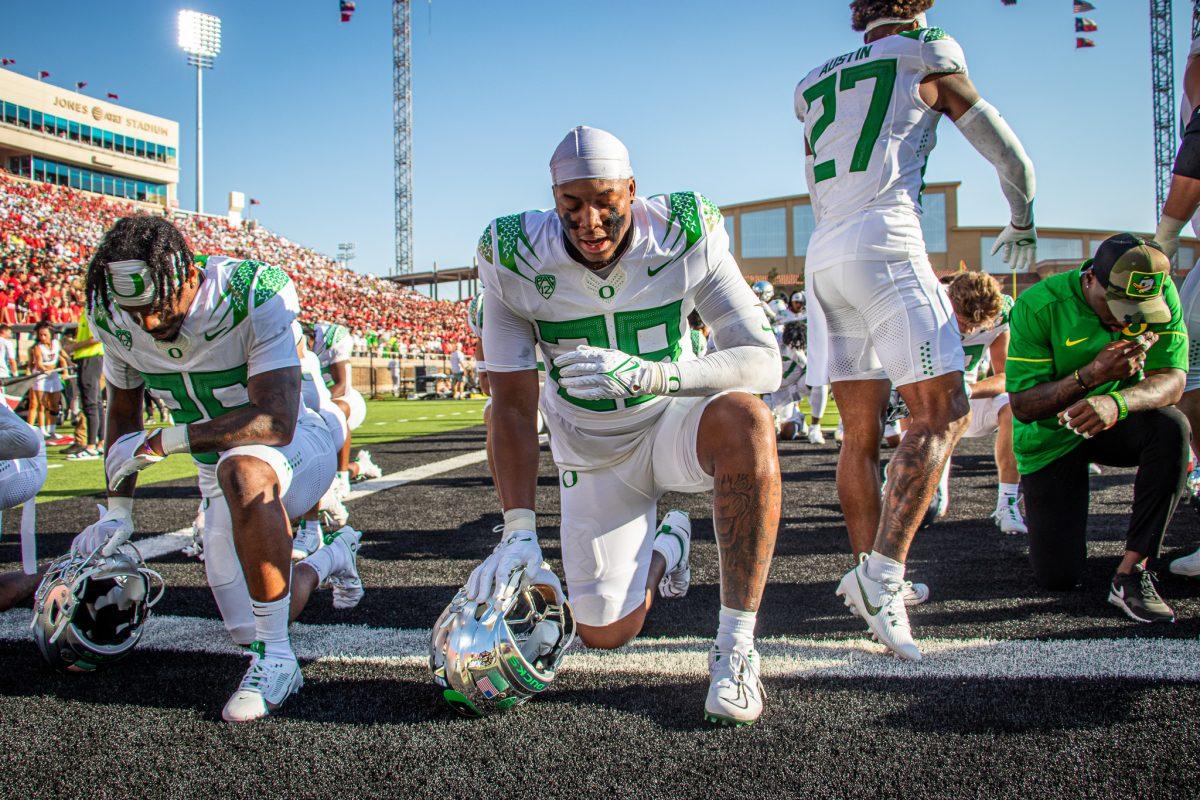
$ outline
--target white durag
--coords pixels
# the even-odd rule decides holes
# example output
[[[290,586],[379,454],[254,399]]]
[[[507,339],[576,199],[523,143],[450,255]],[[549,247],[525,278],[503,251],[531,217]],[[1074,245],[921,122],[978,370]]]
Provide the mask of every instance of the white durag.
[[[149,266],[145,261],[137,259],[108,262],[109,274],[108,278],[110,294],[114,296],[114,301],[119,305],[125,307],[139,307],[149,304],[156,296],[156,287]]]
[[[925,13],[921,13],[914,18],[908,18],[910,19],[885,17],[874,20],[866,26],[864,33],[869,32],[875,28],[885,25],[896,24],[906,24],[914,21],[918,23],[919,28],[926,28],[928,25]]]
[[[557,147],[550,162],[553,185],[557,186],[575,180],[590,179],[619,180],[633,178],[633,173],[627,148],[617,137],[603,130],[584,126],[577,126],[568,133]]]

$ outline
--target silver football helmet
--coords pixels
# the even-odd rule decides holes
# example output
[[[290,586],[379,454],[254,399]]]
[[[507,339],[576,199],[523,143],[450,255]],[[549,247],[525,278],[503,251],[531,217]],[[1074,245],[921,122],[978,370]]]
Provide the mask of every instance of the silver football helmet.
[[[518,706],[548,687],[554,678],[564,653],[574,639],[576,626],[572,611],[554,574],[545,568],[530,575],[522,569],[510,575],[506,600],[493,597],[481,604],[469,600],[461,588],[434,625],[430,646],[429,667],[447,702],[464,716],[477,717]]]
[[[762,302],[769,302],[774,296],[774,288],[772,284],[765,280],[760,280],[752,283],[752,289]]]
[[[49,567],[35,594],[31,629],[38,648],[51,667],[70,672],[90,672],[119,660],[127,655],[141,638],[143,624],[149,618],[151,609],[162,597],[166,585],[160,574],[147,567],[137,550],[130,544],[110,556],[101,556],[99,550],[90,554],[66,554]]]

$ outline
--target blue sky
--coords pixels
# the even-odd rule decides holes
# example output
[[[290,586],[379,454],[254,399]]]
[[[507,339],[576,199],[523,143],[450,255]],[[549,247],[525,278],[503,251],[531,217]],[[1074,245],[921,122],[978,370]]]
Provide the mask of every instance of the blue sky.
[[[643,194],[696,188],[722,204],[804,192],[801,128],[790,111],[793,86],[811,67],[860,41],[848,26],[847,0],[610,0],[606,3],[478,0],[417,0],[414,6],[415,258],[417,269],[468,263],[480,230],[495,215],[551,205],[547,160],[566,130],[580,122],[609,129],[627,142]],[[0,50],[25,75],[45,68],[62,87],[84,79],[93,97],[116,90],[123,104],[181,122],[181,201],[193,207],[194,76],[175,44],[175,14],[184,6],[223,17],[224,47],[215,69],[205,75],[206,209],[221,212],[231,188],[262,200],[255,213],[267,226],[322,252],[333,253],[340,240],[358,243],[358,269],[386,274],[393,261],[390,2],[361,0],[352,23],[338,23],[337,0],[124,0],[119,3],[42,0],[4,5]],[[997,0],[939,0],[929,17],[963,44],[972,76],[983,94],[1007,116],[1035,162],[1038,176],[1037,220],[1042,225],[1153,230],[1154,200],[1147,3],[1130,0],[1093,0],[1098,48],[1076,51],[1070,0],[1025,0],[1006,8]],[[927,179],[963,181],[959,223],[1001,225],[1007,213],[994,173],[946,122]],[[1174,0],[1177,85],[1189,39],[1191,2]]]

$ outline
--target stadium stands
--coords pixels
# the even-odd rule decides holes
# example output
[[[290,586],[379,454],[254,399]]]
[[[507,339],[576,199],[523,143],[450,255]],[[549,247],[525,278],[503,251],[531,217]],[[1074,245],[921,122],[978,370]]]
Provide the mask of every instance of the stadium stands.
[[[303,320],[339,322],[352,329],[358,352],[394,350],[407,355],[448,353],[459,343],[469,352],[473,344],[462,303],[433,300],[384,280],[339,268],[333,260],[257,225],[232,226],[222,218],[175,213],[172,220],[185,233],[196,252],[253,258],[282,266],[291,274],[299,291]],[[45,319],[55,323],[73,323],[80,311],[79,298],[71,289],[71,281],[82,273],[94,245],[117,218],[138,213],[154,213],[151,207],[113,200],[66,187],[25,181],[0,172],[0,321],[29,325]]]

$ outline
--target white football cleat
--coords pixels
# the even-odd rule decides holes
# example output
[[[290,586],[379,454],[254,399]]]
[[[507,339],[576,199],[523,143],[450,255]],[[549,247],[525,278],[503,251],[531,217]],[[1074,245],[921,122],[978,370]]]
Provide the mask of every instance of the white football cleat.
[[[362,534],[349,526],[345,526],[339,530],[325,536],[325,545],[339,550],[337,566],[327,579],[332,591],[333,607],[338,610],[348,610],[358,605],[365,593],[363,585],[358,573],[356,559]]]
[[[839,422],[839,426],[835,429],[834,436],[834,440],[837,445],[840,446],[842,445],[844,438],[844,430],[843,426]]]
[[[265,655],[263,643],[255,641],[251,645],[251,665],[243,677],[239,688],[226,703],[222,711],[222,718],[228,722],[244,722],[259,719],[280,707],[289,696],[297,692],[303,685],[303,678],[298,661],[294,658],[269,657]]]
[[[690,584],[690,542],[691,530],[690,519],[686,512],[678,510],[671,510],[665,515],[655,536],[673,536],[679,540],[681,556],[675,568],[665,573],[658,585],[660,596],[666,599],[682,598],[687,594]]]
[[[342,500],[339,481],[336,477],[319,503],[319,512],[323,526],[330,530],[336,530],[342,528],[348,523],[349,513]]]
[[[914,606],[927,602],[931,593],[927,584],[906,581],[902,584],[901,593],[903,601],[906,606]]]
[[[1171,561],[1169,565],[1169,571],[1174,574],[1189,577],[1195,577],[1200,576],[1200,549],[1190,555],[1178,558]]]
[[[293,537],[291,559],[299,561],[308,557],[324,546],[323,536],[317,526],[309,526],[305,521],[301,521]]]
[[[820,425],[811,425],[808,432],[807,439],[808,443],[816,445],[820,445],[825,444],[825,438]]]
[[[1096,476],[1102,475],[1103,471],[1100,465],[1095,463],[1089,463],[1088,468],[1089,475]]]
[[[382,477],[382,471],[380,467],[373,462],[371,455],[366,449],[358,451],[355,462],[359,466],[357,480],[377,479]]]
[[[746,726],[754,723],[762,713],[764,696],[764,691],[760,678],[760,658],[756,649],[752,647],[746,651],[735,649],[727,653],[720,651],[714,644],[709,653],[710,684],[705,706],[704,719],[711,723],[724,726]]]
[[[870,578],[866,572],[867,555],[862,554],[858,565],[845,574],[839,583],[836,593],[850,610],[866,622],[873,639],[884,645],[899,658],[912,661],[920,661],[922,657],[918,647],[913,639],[904,598],[904,581],[881,582]]]
[[[1009,499],[1007,503],[998,505],[992,516],[1000,530],[1006,534],[1028,534],[1028,528],[1024,520],[1018,503],[1020,499],[1015,497]]]

